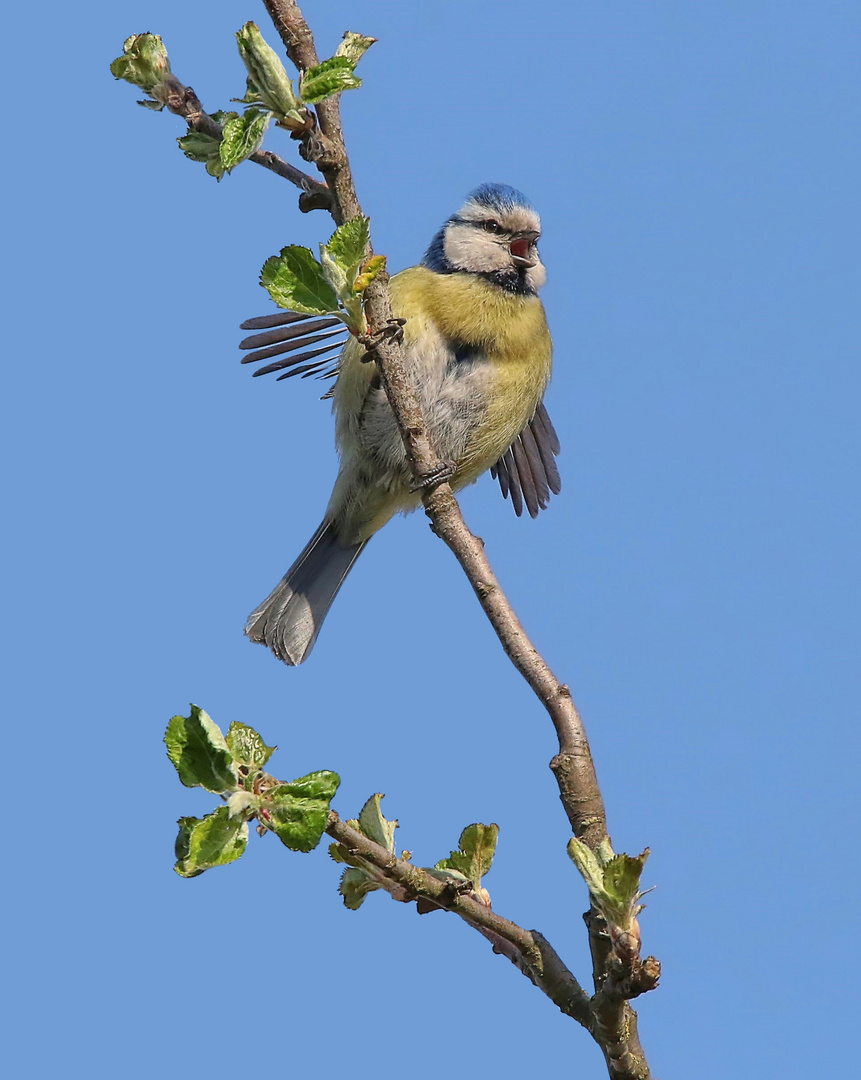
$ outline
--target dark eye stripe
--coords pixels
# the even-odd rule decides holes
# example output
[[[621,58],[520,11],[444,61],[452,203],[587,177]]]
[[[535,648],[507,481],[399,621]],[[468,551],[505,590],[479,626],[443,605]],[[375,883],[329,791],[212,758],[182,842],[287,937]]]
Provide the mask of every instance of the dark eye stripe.
[[[506,229],[495,219],[484,219],[478,220],[465,218],[458,216],[450,218],[449,224],[465,225],[479,230],[486,231],[499,235],[504,234],[510,234],[510,231]]]

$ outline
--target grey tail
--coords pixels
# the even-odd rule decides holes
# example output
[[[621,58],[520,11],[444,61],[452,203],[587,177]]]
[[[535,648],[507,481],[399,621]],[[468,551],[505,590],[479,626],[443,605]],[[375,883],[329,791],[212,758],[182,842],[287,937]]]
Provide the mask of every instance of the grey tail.
[[[338,541],[332,522],[324,521],[273,592],[248,617],[244,633],[251,641],[268,646],[277,658],[291,666],[301,664],[310,653],[329,609],[347,575],[368,541],[352,545],[344,545]]]

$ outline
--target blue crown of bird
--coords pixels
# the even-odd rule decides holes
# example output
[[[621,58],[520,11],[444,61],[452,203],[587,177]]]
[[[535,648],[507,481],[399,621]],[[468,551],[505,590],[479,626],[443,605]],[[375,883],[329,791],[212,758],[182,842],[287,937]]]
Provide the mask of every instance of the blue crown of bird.
[[[394,275],[389,283],[394,316],[403,320],[403,356],[437,456],[452,466],[451,485],[457,491],[489,470],[519,517],[525,508],[533,518],[562,487],[555,459],[560,443],[542,400],[551,375],[552,343],[543,306],[537,295],[547,276],[537,247],[541,219],[523,194],[506,184],[486,183],[474,190],[434,236],[420,264]],[[242,363],[268,361],[254,376],[280,371],[279,380],[297,375],[336,379],[326,398],[332,398],[340,468],[322,523],[274,590],[249,616],[244,633],[290,666],[307,659],[336,594],[370,538],[398,512],[409,513],[419,505],[403,443],[374,364],[354,336],[344,339],[344,325],[330,317],[319,318],[283,311],[244,322],[241,328],[257,332],[241,341],[240,349],[251,350]]]

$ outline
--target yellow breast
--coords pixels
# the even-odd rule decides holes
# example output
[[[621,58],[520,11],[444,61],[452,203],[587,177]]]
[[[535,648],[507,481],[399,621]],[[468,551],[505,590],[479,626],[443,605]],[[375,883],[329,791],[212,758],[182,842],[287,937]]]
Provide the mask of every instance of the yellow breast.
[[[459,471],[461,483],[469,483],[498,460],[533,416],[546,388],[551,373],[552,345],[543,305],[537,297],[512,294],[495,287],[478,276],[465,274],[437,274],[423,267],[415,267],[397,274],[390,283],[395,314],[408,320],[405,330],[408,340],[425,332],[424,323],[429,320],[446,338],[479,348],[491,363],[494,374],[483,422],[477,427]]]

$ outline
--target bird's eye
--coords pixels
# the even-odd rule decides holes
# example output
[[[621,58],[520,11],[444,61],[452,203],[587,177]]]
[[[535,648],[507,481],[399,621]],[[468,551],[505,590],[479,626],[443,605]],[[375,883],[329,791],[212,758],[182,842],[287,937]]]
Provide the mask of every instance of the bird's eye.
[[[501,233],[503,231],[501,225],[496,220],[491,219],[483,222],[482,224],[484,229],[489,232],[495,234]]]

